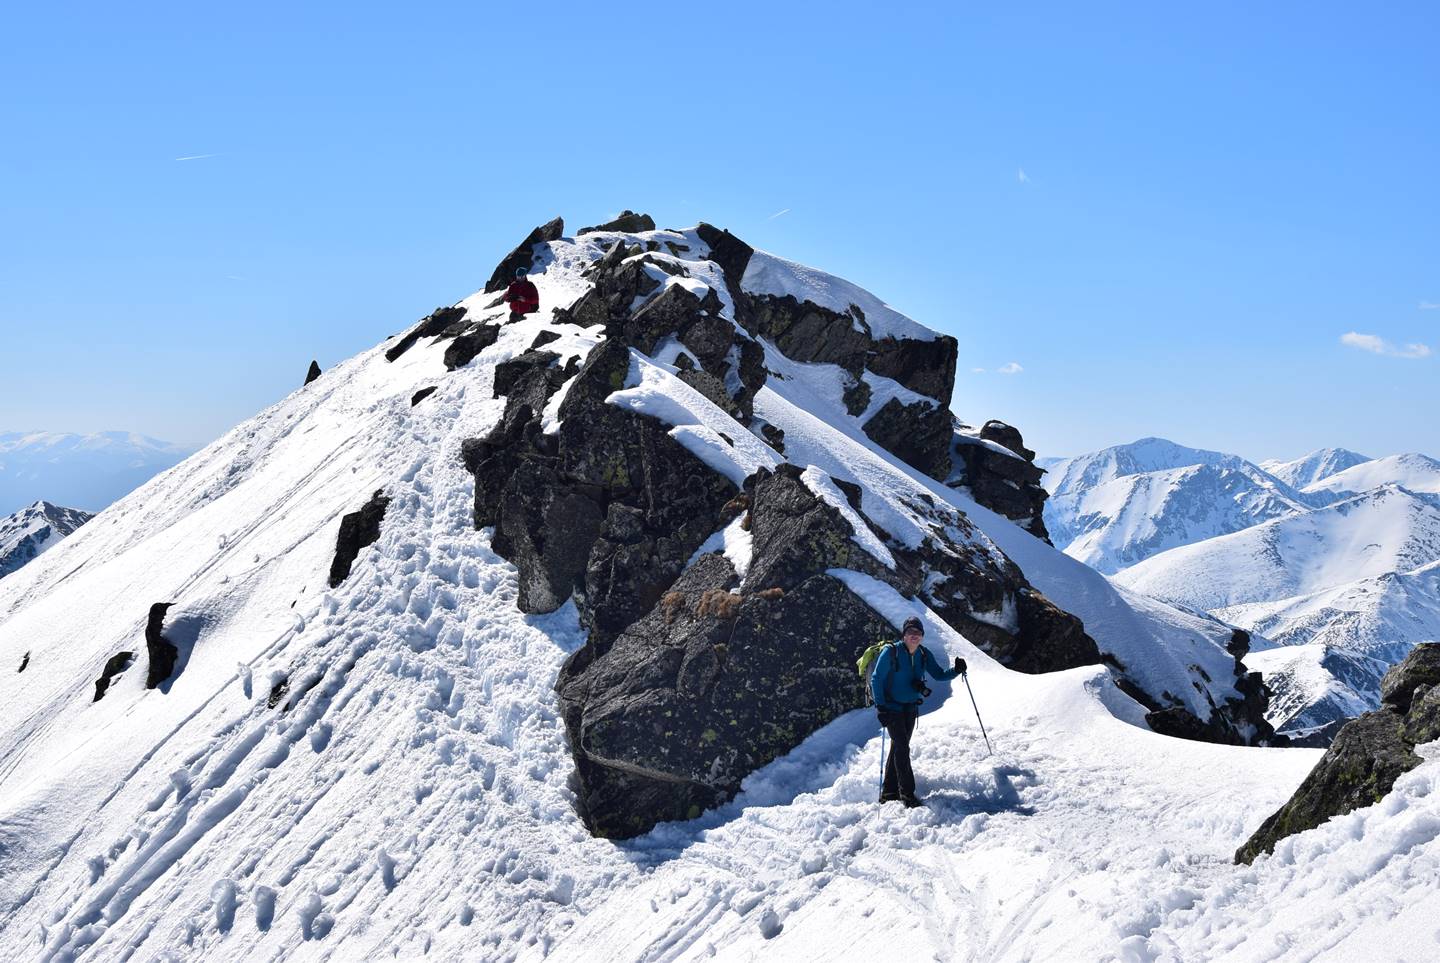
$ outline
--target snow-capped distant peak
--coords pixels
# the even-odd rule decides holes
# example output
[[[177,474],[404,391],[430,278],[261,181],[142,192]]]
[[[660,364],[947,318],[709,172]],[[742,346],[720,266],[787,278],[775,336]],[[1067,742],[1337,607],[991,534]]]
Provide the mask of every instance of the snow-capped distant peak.
[[[1329,493],[1342,496],[1372,490],[1388,484],[1398,485],[1412,492],[1440,493],[1440,460],[1420,453],[1406,453],[1362,462],[1311,484],[1304,489],[1308,493]]]
[[[1237,463],[1244,461],[1238,456],[1180,445],[1163,438],[1147,437],[1128,444],[1114,446],[1091,453],[1058,460],[1049,466],[1045,486],[1053,496],[1079,490],[1087,490],[1119,477],[1198,465]]]
[[[1347,449],[1330,447],[1317,450],[1292,461],[1268,460],[1259,464],[1262,469],[1295,488],[1304,488],[1347,469],[1372,460],[1369,457]]]
[[[56,544],[92,517],[89,513],[54,505],[41,499],[0,521],[0,577],[10,574]]]

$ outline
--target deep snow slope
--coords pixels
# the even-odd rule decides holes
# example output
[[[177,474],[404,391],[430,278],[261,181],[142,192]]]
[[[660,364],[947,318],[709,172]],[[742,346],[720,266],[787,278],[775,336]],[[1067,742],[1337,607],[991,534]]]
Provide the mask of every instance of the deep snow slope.
[[[54,505],[41,500],[0,520],[0,577],[10,574],[60,542],[93,516],[89,513]]]
[[[1393,484],[1415,492],[1440,493],[1440,461],[1423,454],[1411,453],[1370,460],[1314,482],[1305,489],[1306,493],[1346,495],[1362,492]]]
[[[1369,457],[1343,448],[1323,448],[1291,461],[1266,460],[1260,463],[1259,468],[1293,487],[1302,489],[1339,472],[1371,460]]]
[[[1156,736],[1100,667],[1032,677],[1006,671],[919,606],[863,575],[836,572],[892,624],[920,613],[937,654],[964,655],[998,754],[985,757],[966,696],[941,685],[919,730],[917,764],[933,805],[916,812],[874,805],[879,745],[870,714],[849,713],[747,780],[743,795],[716,810],[622,844],[591,838],[574,813],[570,762],[552,686],[561,662],[584,641],[572,604],[543,617],[518,612],[516,573],[471,525],[473,481],[458,456],[462,440],[483,435],[504,407],[491,393],[496,364],[525,351],[543,329],[560,336],[546,347],[569,357],[589,352],[600,332],[545,320],[583,292],[593,244],[551,242],[539,278],[542,313],[508,327],[470,364],[447,373],[441,344],[420,343],[390,364],[381,345],[345,362],[129,495],[0,585],[0,959],[612,959],[747,958],[763,947],[787,958],[869,958],[879,946],[949,959],[1107,958],[1194,945],[1196,927],[1234,939],[1275,933],[1239,892],[1265,892],[1264,913],[1291,913],[1273,958],[1301,958],[1328,935],[1314,921],[1341,910],[1363,921],[1401,914],[1391,933],[1430,938],[1411,908],[1435,896],[1434,875],[1397,877],[1390,867],[1434,865],[1440,810],[1429,798],[1432,765],[1407,777],[1403,806],[1360,813],[1368,834],[1339,848],[1348,894],[1289,896],[1298,872],[1282,855],[1236,870],[1228,855],[1298,784],[1319,753],[1217,746]],[[1101,575],[893,459],[841,415],[838,380],[821,365],[799,366],[773,352],[774,377],[756,397],[757,414],[786,431],[787,458],[864,486],[865,511],[904,532],[921,492],[955,506],[1148,685],[1174,685],[1202,706],[1189,665],[1209,666],[1224,689],[1223,626],[1114,589]],[[709,410],[665,381],[664,360],[635,357],[636,380],[614,402],[652,411],[722,466],[764,454],[743,437],[718,445]],[[340,520],[380,490],[390,499],[377,542],[360,550],[347,579],[326,586]],[[146,612],[161,601],[184,648],[169,682],[146,689]],[[138,654],[95,702],[96,682],[114,655]],[[474,297],[473,314],[498,319],[492,296]],[[1318,853],[1304,872],[1322,874],[1330,857]],[[816,271],[804,283],[839,290]]]

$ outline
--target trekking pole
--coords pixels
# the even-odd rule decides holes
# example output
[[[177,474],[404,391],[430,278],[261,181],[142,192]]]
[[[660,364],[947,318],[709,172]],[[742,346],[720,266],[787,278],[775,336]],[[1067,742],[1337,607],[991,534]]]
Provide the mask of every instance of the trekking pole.
[[[962,674],[962,680],[964,680],[968,692],[982,732],[983,737],[987,747],[987,754],[993,756],[993,750],[988,740],[988,734],[987,734],[978,710],[978,706],[975,701],[972,690],[968,681],[968,674]]]
[[[882,741],[881,744],[880,763],[881,787],[882,793],[884,788],[885,762],[885,746],[886,730],[882,725],[881,730]]]

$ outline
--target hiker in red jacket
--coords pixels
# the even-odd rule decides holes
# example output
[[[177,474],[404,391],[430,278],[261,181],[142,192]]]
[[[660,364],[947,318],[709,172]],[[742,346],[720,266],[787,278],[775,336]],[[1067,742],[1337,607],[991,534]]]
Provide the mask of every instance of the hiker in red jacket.
[[[515,269],[515,278],[509,286],[502,300],[510,304],[511,310],[508,320],[509,324],[518,321],[526,315],[539,309],[539,297],[537,288],[526,276],[527,271],[524,267]]]

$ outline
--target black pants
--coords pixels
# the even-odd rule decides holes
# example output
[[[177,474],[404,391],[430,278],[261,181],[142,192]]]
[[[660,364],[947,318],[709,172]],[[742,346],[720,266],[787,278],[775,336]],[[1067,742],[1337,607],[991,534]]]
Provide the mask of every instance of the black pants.
[[[878,711],[879,720],[891,739],[891,746],[886,759],[883,790],[888,795],[914,795],[916,787],[910,759],[910,742],[918,717],[917,709],[910,709],[897,713]]]

